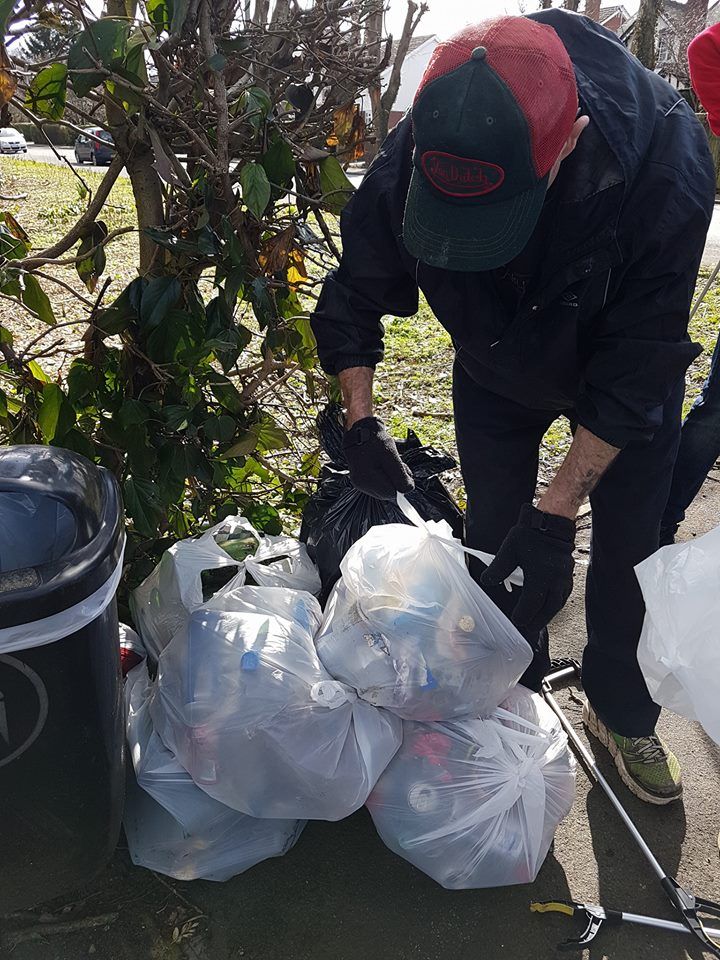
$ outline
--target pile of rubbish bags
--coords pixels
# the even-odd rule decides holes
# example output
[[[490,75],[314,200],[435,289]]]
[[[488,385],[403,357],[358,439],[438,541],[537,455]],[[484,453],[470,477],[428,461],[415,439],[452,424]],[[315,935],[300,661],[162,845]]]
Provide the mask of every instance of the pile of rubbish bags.
[[[366,804],[386,846],[450,889],[530,882],[534,878],[574,797],[574,764],[564,734],[541,698],[516,684],[532,659],[528,644],[468,574],[464,548],[447,520],[425,519],[402,497],[396,506],[403,522],[373,526],[351,543],[332,574],[322,579],[304,544],[291,538],[263,536],[244,517],[231,517],[197,537],[175,544],[131,599],[135,621],[148,657],[138,664],[138,638],[125,634],[127,736],[132,765],[124,825],[133,862],[180,879],[226,880],[265,859],[285,854],[295,844],[307,820],[340,820]],[[324,612],[317,598],[336,579]]]

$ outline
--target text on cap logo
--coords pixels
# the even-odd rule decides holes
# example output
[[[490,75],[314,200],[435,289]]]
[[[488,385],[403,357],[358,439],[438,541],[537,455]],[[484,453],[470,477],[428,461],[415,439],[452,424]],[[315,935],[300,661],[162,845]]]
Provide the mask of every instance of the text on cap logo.
[[[436,189],[447,195],[455,197],[475,197],[490,193],[501,186],[505,177],[504,169],[495,164],[474,159],[458,157],[441,151],[427,151],[421,155],[421,165],[426,177]]]

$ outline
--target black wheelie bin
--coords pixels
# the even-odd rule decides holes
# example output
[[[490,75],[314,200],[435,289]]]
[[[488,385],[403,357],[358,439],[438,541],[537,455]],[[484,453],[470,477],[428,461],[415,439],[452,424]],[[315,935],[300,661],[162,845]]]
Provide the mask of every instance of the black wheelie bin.
[[[27,445],[0,447],[0,915],[33,906],[81,887],[105,865],[116,845],[121,822],[124,791],[124,743],[116,591],[121,572],[125,537],[119,488],[113,475],[77,454],[55,447]]]

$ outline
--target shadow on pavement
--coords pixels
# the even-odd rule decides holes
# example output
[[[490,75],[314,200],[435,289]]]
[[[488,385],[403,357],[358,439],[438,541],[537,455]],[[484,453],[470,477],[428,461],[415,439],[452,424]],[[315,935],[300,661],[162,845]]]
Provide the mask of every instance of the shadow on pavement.
[[[340,824],[310,823],[296,848],[284,860],[259,865],[253,872],[222,885],[192,884],[192,899],[209,913],[209,952],[215,960],[234,959],[233,949],[254,960],[364,960],[370,957],[399,960],[474,960],[504,956],[519,960],[555,956],[556,928],[529,912],[529,900],[568,896],[568,884],[562,868],[551,853],[534,885],[481,891],[446,891],[383,846],[366,811],[362,811]]]
[[[591,830],[593,854],[598,870],[599,901],[604,907],[673,920],[678,919],[661,888],[659,880],[601,788],[594,784],[587,796],[587,813]],[[647,804],[634,797],[624,786],[609,755],[590,738],[601,771],[608,780],[663,869],[671,876],[676,876],[680,864],[687,825],[684,805],[680,802],[662,807]],[[616,958],[655,958],[665,960],[698,960],[705,955],[700,945],[695,946],[691,937],[627,924],[616,927],[605,927],[599,936],[597,943],[588,953],[589,960],[612,960]]]

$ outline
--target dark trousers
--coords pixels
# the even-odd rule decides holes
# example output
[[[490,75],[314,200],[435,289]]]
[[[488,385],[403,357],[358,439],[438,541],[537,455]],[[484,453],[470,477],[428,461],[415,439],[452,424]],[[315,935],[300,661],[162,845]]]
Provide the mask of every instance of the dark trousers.
[[[587,645],[583,657],[583,683],[590,702],[609,728],[624,736],[645,736],[653,732],[660,711],[650,697],[635,656],[644,616],[644,605],[633,567],[658,549],[660,524],[667,501],[679,441],[684,384],[680,382],[665,406],[663,423],[651,442],[625,447],[600,481],[590,499],[592,510],[592,546],[586,586]],[[510,528],[515,524],[522,504],[534,502],[541,440],[549,425],[562,414],[572,419],[573,411],[532,410],[482,389],[457,362],[454,371],[454,402],[457,443],[467,496],[466,545],[495,554]],[[522,682],[536,691],[549,666],[547,632],[526,638],[537,654]],[[492,599],[509,615],[517,599],[517,587],[511,595],[502,587],[491,592]],[[485,567],[478,561],[471,559],[471,571],[476,579]]]
[[[679,450],[675,466],[671,488],[663,522],[663,526],[671,538],[685,516],[685,512],[699,491],[720,454],[720,340],[718,340],[713,355],[710,373],[702,388],[702,392],[693,405],[683,425]]]

